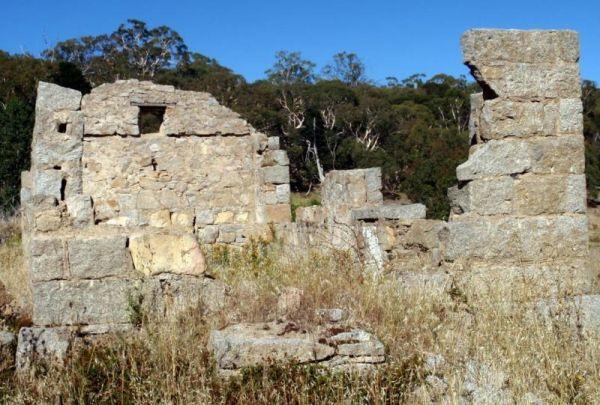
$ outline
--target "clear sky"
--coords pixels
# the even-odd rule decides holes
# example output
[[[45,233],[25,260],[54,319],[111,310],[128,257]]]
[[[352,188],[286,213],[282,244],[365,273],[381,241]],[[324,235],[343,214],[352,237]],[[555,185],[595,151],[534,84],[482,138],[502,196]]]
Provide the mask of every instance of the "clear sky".
[[[142,0],[0,0],[3,17],[0,26],[0,49],[13,53],[29,52],[35,55],[57,41],[79,36],[109,33],[128,18],[145,20],[150,26],[167,25],[180,33],[190,49],[211,57],[252,81],[264,76],[264,72],[273,62],[275,52],[279,50],[301,51],[304,57],[323,67],[335,52],[343,50],[356,53],[366,62],[368,77],[382,83],[387,75],[403,78],[415,73],[424,73],[429,76],[441,72],[455,75],[468,73],[461,61],[459,39],[462,32],[473,27],[498,28],[568,28],[580,31],[582,52],[582,77],[600,82],[600,0],[533,0],[423,1],[361,0],[330,1],[326,0],[264,1],[236,0]]]

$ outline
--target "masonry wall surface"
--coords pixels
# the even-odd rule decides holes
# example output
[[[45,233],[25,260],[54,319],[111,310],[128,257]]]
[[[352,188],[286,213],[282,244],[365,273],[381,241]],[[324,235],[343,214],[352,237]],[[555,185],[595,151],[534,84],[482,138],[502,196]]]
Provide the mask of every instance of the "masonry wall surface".
[[[559,281],[566,290],[577,294],[590,288],[592,280],[587,270],[588,242],[583,124],[579,67],[579,42],[577,33],[570,31],[531,31],[478,29],[465,32],[461,41],[465,63],[484,91],[471,97],[470,139],[472,144],[468,160],[457,168],[458,186],[448,191],[453,207],[448,227],[449,235],[445,251],[446,261],[466,263],[473,274],[495,275],[499,279],[518,281],[524,277]]]
[[[252,237],[271,233],[270,224],[290,222],[289,162],[278,141],[256,131],[235,113],[221,106],[207,93],[186,92],[148,82],[128,80],[99,86],[83,97],[79,92],[43,82],[39,84],[33,137],[31,170],[22,174],[22,191],[24,250],[33,299],[33,321],[35,325],[79,327],[90,333],[131,326],[133,311],[141,305],[162,313],[168,310],[166,303],[179,309],[200,304],[207,309],[222,304],[225,286],[205,276],[205,266],[198,242],[241,245]],[[141,112],[146,108],[163,110],[163,121],[156,133],[140,133]]]

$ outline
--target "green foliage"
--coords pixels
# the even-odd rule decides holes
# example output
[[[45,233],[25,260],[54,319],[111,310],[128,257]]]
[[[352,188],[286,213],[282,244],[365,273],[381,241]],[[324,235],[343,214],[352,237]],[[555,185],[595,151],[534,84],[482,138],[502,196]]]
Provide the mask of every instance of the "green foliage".
[[[272,68],[269,69],[265,72],[268,78],[268,80],[277,85],[286,85],[302,83],[309,84],[314,82],[315,78],[314,69],[316,65],[310,61],[302,59],[300,52],[294,52],[280,51],[276,53],[276,60]]]
[[[278,137],[290,157],[291,190],[302,192],[316,188],[328,170],[381,166],[383,175],[383,191],[386,198],[406,197],[427,204],[429,217],[445,218],[449,211],[446,189],[456,183],[455,167],[468,157],[469,94],[479,90],[476,84],[461,77],[438,74],[428,79],[422,74],[415,74],[403,79],[388,77],[384,86],[378,85],[366,78],[364,62],[355,53],[339,52],[333,56],[333,61],[324,67],[322,78],[315,75],[315,64],[303,58],[300,52],[277,51],[273,66],[266,71],[266,79],[251,83],[209,57],[189,51],[181,36],[169,27],[148,27],[143,21],[129,20],[111,33],[64,40],[43,53],[45,61],[26,55],[12,56],[0,51],[0,93],[2,145],[10,145],[0,152],[5,158],[0,164],[0,204],[4,207],[15,204],[19,187],[19,172],[28,167],[28,148],[37,80],[45,80],[87,92],[94,86],[120,78],[150,79],[158,83],[170,84],[182,89],[209,92],[221,103],[238,112],[261,132]],[[600,92],[593,82],[585,81],[583,85],[584,117],[588,189],[593,190],[600,185]],[[11,98],[22,104],[5,111]]]
[[[0,208],[7,210],[17,204],[20,187],[20,170],[29,166],[30,156],[30,146],[33,127],[33,111],[30,105],[21,100],[13,97],[7,102],[3,108],[0,105]]]
[[[593,81],[583,81],[582,92],[582,96],[584,112],[584,133],[586,141],[586,176],[588,191],[588,195],[593,198],[600,193],[600,90]]]

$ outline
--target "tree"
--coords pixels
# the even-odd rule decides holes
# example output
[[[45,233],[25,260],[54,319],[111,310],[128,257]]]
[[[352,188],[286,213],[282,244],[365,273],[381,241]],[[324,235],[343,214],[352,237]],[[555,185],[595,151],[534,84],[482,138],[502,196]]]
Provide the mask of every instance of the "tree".
[[[242,76],[219,64],[216,60],[197,53],[190,53],[188,57],[181,60],[175,69],[165,69],[157,74],[155,81],[162,84],[169,84],[181,89],[196,91],[202,91],[210,93],[221,103],[229,107],[237,105],[246,85],[246,81]]]
[[[324,76],[331,80],[339,80],[353,87],[354,87],[367,82],[365,71],[365,66],[361,59],[354,53],[341,52],[333,55],[333,63],[326,65],[323,69]]]
[[[308,60],[302,59],[300,52],[279,51],[275,54],[276,60],[272,67],[265,72],[269,81],[277,85],[308,84],[312,84],[315,79],[314,69],[316,65],[312,62]]]
[[[25,102],[13,97],[6,103],[4,107],[0,107],[0,211],[5,211],[17,205],[20,186],[20,175],[21,171],[29,167],[30,155],[30,146],[33,127],[33,109]]]
[[[86,36],[59,42],[52,48],[45,50],[42,54],[47,60],[69,62],[80,68],[86,78],[95,86],[103,82],[126,78],[151,79],[161,70],[174,67],[181,61],[189,57],[188,49],[182,38],[177,32],[166,26],[149,28],[145,22],[139,20],[131,19],[125,24],[121,24],[113,33],[94,36]]]

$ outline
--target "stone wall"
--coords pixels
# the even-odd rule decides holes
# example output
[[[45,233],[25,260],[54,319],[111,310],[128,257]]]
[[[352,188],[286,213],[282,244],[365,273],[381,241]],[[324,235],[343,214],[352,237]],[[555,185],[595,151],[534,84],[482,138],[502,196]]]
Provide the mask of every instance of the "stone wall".
[[[235,113],[219,105],[209,94],[176,90],[172,87],[129,80],[99,86],[83,97],[79,92],[43,82],[39,84],[33,137],[31,170],[22,174],[23,237],[25,254],[33,299],[33,323],[40,326],[73,326],[89,333],[130,326],[134,310],[141,305],[160,313],[200,304],[209,309],[220,305],[225,286],[205,276],[205,267],[199,243],[243,244],[252,236],[263,236],[270,232],[269,224],[290,222],[289,160],[276,139],[257,132]],[[141,133],[142,113],[147,109],[159,112],[163,121],[156,133]]]
[[[587,272],[588,241],[582,107],[579,71],[579,48],[578,35],[571,31],[470,30],[461,37],[465,63],[484,91],[472,96],[470,127],[471,148],[468,160],[457,168],[458,186],[448,190],[453,210],[448,224],[449,234],[445,250],[445,260],[466,264],[472,273],[493,276],[504,281],[532,277],[541,285],[543,281],[558,280],[563,288],[575,293],[589,289],[592,280]]]
[[[382,202],[380,172],[378,168],[349,171],[335,171],[328,174],[323,185],[323,207],[306,207],[296,213],[300,232],[310,235],[303,240],[322,247],[325,240],[340,248],[356,251],[368,268],[385,269],[411,280],[441,279],[450,273],[470,285],[529,284],[534,295],[552,295],[558,292],[583,293],[593,289],[594,277],[589,270],[582,106],[580,90],[578,36],[571,31],[472,30],[464,34],[462,44],[466,64],[484,91],[471,97],[470,139],[471,147],[468,160],[457,168],[458,185],[448,191],[452,206],[448,222],[425,219],[425,206]]]

